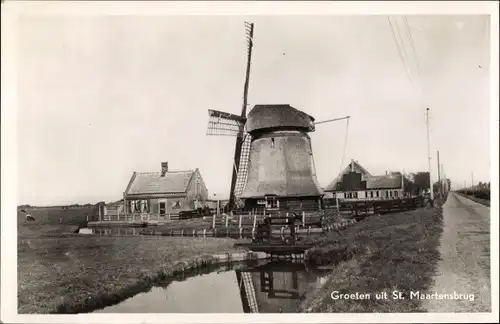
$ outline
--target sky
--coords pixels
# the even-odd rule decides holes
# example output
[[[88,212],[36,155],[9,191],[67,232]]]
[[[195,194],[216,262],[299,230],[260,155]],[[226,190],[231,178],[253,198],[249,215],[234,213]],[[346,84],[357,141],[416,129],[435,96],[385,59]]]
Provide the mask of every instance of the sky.
[[[489,16],[425,16],[391,17],[397,40],[402,41],[400,54],[387,16],[103,16],[20,16],[17,32],[17,100],[18,204],[49,205],[119,200],[133,172],[160,172],[160,162],[168,161],[170,170],[199,169],[210,193],[228,197],[235,137],[206,136],[209,108],[238,114],[241,110],[246,61],[245,21],[255,22],[253,54],[248,98],[249,108],[256,104],[289,104],[321,120],[350,115],[345,155],[346,120],[319,125],[311,135],[316,171],[321,185],[327,185],[352,158],[375,175],[390,171],[419,172],[428,169],[425,108],[430,107],[429,118],[433,180],[437,179],[436,151],[439,149],[445,175],[455,184],[489,181],[490,167],[489,122]],[[402,58],[406,59],[409,79]]]

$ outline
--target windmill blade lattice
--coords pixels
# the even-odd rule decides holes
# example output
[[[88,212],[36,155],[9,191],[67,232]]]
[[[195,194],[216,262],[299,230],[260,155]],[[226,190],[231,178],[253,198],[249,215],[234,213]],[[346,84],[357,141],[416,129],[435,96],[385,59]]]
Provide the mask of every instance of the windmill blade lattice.
[[[242,147],[241,151],[240,160],[238,171],[235,188],[235,198],[239,198],[241,195],[245,186],[248,174],[249,160],[251,144],[251,135],[245,132],[244,135]]]
[[[207,131],[207,135],[228,136],[237,136],[242,133],[244,128],[245,122],[245,118],[240,116],[228,113],[218,111],[214,110],[208,110],[209,115],[209,119]]]

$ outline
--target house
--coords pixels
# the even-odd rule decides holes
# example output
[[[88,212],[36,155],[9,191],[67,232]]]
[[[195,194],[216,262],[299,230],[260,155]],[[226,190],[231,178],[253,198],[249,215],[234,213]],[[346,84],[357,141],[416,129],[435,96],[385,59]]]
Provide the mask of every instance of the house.
[[[161,172],[135,172],[133,173],[124,193],[125,213],[128,215],[136,213],[143,213],[163,216],[166,215],[177,214],[182,211],[186,211],[204,207],[208,197],[208,191],[198,169],[183,171],[170,171],[168,168],[168,162],[161,162]]]
[[[352,160],[348,166],[324,189],[326,193],[324,199],[325,205],[333,204],[336,199],[345,201],[368,200],[375,200],[396,199],[410,196],[410,192],[404,188],[404,178],[401,172],[391,172],[384,175],[375,176],[371,174],[356,161]]]

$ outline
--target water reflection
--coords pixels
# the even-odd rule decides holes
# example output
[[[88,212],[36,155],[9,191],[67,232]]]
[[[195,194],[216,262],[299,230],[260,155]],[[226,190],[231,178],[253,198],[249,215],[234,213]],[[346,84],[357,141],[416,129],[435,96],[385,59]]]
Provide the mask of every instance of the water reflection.
[[[303,263],[278,262],[274,262],[241,271],[237,269],[236,273],[238,280],[243,307],[245,312],[276,313],[282,312],[289,313],[297,312],[300,304],[305,297],[319,287],[322,278],[326,273],[307,269]]]
[[[309,294],[314,292],[319,286],[327,272],[308,269],[303,263],[281,262],[262,262],[242,263],[207,269],[181,275],[167,282],[160,283],[147,292],[139,294],[118,304],[96,311],[98,313],[247,313],[258,312],[262,313],[297,312],[301,301]]]

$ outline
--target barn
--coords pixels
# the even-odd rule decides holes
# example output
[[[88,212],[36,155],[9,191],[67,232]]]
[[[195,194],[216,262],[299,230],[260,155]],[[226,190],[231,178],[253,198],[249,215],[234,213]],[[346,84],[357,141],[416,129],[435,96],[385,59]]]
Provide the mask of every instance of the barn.
[[[168,162],[161,162],[161,172],[134,172],[132,175],[124,193],[124,198],[125,212],[127,215],[136,214],[144,214],[164,216],[171,215],[177,215],[182,211],[187,211],[204,207],[208,199],[208,191],[199,170],[172,171],[168,169]]]

